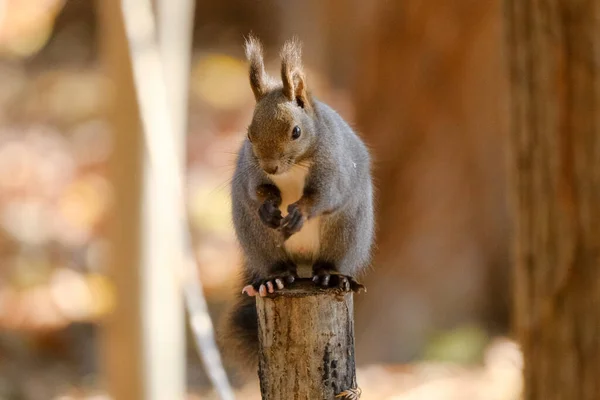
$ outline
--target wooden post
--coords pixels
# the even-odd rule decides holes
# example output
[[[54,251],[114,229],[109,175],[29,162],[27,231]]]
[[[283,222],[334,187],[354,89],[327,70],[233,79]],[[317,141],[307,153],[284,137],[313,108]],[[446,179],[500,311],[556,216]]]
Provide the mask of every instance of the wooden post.
[[[299,280],[293,287],[263,298],[257,296],[257,306],[259,326],[259,375],[262,399],[269,400],[307,399],[311,400],[350,399],[358,399],[360,390],[357,388],[355,370],[353,302],[353,293],[341,294],[334,290],[322,290],[309,281]]]

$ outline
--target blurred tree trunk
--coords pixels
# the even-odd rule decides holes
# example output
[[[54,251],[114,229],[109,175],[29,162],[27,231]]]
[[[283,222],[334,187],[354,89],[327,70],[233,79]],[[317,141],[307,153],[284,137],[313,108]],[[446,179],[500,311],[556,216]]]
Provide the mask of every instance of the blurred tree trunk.
[[[286,2],[281,8],[281,42],[296,34],[304,43],[303,52],[303,62],[314,69],[311,78],[317,73],[324,75],[329,85],[338,88],[348,88],[359,64],[356,59],[360,41],[366,25],[371,19],[377,1],[347,0],[307,0]]]
[[[515,191],[514,208],[516,212],[516,272],[515,276],[516,324],[525,359],[525,398],[529,400],[544,399],[569,399],[588,400],[600,398],[600,257],[600,92],[597,50],[600,45],[600,3],[592,1],[567,2],[520,0],[508,0],[506,6],[512,86],[512,175]]]
[[[244,1],[232,0],[196,0],[195,11],[194,48],[212,51],[221,51],[225,48],[238,52],[239,57],[243,57],[242,39],[251,32],[260,37],[266,49],[269,49],[276,45],[281,26],[281,19],[279,15],[280,7],[277,0]]]
[[[488,327],[506,328],[508,304],[508,228],[505,203],[505,99],[506,85],[500,49],[502,43],[500,2],[456,1],[435,0],[426,2],[415,1],[377,2],[373,21],[364,24],[357,62],[355,102],[357,126],[373,150],[377,191],[378,241],[373,270],[367,276],[368,296],[357,297],[357,358],[360,362],[381,361],[397,362],[416,356],[426,343],[427,335],[436,329],[452,328],[461,323],[488,321]]]

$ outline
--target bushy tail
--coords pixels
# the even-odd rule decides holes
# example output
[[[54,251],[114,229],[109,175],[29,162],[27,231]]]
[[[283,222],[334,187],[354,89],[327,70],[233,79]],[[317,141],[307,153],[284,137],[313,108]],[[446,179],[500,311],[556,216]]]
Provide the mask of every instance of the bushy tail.
[[[219,337],[219,345],[224,358],[234,366],[241,375],[255,374],[258,367],[258,319],[254,297],[250,297],[244,294],[240,294],[238,298],[225,317],[222,322]]]

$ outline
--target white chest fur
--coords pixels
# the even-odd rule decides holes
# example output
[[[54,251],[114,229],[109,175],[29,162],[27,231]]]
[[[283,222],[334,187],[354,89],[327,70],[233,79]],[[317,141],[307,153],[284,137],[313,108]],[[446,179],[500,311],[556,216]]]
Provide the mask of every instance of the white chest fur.
[[[320,217],[315,217],[305,223],[301,230],[290,237],[285,243],[285,248],[289,255],[300,254],[308,258],[314,258],[318,253],[320,242]],[[283,215],[287,215],[287,209],[288,205],[298,201],[302,195],[308,170],[304,167],[294,166],[287,172],[283,174],[269,176],[273,181],[281,192],[282,202],[280,209]]]

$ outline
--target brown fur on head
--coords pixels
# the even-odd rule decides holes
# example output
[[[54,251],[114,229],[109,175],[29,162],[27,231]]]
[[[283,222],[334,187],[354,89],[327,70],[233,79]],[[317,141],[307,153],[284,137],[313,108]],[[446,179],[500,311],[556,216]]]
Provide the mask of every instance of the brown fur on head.
[[[275,84],[265,70],[261,43],[251,35],[246,42],[246,55],[250,64],[249,74],[251,87],[257,102],[252,122],[248,129],[248,138],[252,143],[252,149],[260,164],[267,174],[277,174],[284,173],[294,166],[308,157],[316,136],[313,105],[307,87],[301,60],[301,46],[299,41],[295,38],[286,42],[281,51],[281,72],[282,84]]]

